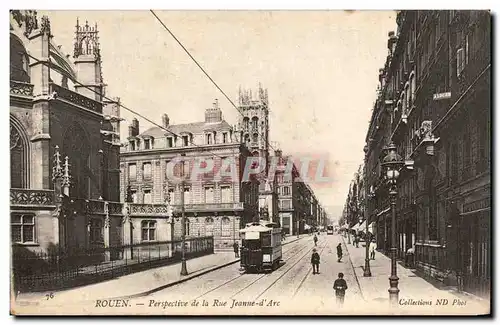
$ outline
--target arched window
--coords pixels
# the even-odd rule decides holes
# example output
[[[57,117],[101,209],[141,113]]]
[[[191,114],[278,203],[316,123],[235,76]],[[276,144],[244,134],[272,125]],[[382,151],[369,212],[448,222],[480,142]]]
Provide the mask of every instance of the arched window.
[[[245,142],[249,142],[250,141],[250,137],[249,134],[245,134],[244,139],[245,137]]]
[[[252,120],[252,129],[255,129],[255,131],[258,127],[258,119],[257,117],[253,117]]]
[[[22,129],[11,121],[10,130],[10,151],[11,157],[10,161],[11,165],[11,188],[28,188],[28,155],[29,153],[27,140],[22,131]]]
[[[249,126],[249,119],[248,117],[244,117],[243,122],[243,124],[244,130],[248,130]]]
[[[27,53],[23,44],[19,38],[12,34],[10,34],[10,80],[18,81],[28,83],[30,82],[30,78],[29,57]]]
[[[258,134],[256,133],[255,132],[252,136],[252,141],[253,143],[257,143],[258,141]]]
[[[209,217],[208,216],[205,220],[206,234],[204,235],[209,236],[213,236],[214,225],[214,221],[213,218]]]
[[[62,155],[63,157],[68,156],[69,158],[71,180],[72,182],[70,192],[70,197],[81,198],[90,198],[91,178],[93,178],[98,181],[96,177],[93,173],[90,166],[90,145],[85,131],[80,125],[75,123],[69,127],[66,131],[63,142],[63,150]]]
[[[221,236],[224,237],[230,237],[231,235],[231,223],[229,218],[228,217],[224,217],[222,218],[221,227]]]

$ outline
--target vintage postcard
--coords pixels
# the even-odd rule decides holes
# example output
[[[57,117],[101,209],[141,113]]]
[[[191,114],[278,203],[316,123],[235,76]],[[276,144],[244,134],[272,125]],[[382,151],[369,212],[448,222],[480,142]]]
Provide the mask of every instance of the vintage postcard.
[[[11,315],[489,315],[492,277],[491,216],[491,13],[485,10],[321,11],[74,11],[10,10],[10,205]]]

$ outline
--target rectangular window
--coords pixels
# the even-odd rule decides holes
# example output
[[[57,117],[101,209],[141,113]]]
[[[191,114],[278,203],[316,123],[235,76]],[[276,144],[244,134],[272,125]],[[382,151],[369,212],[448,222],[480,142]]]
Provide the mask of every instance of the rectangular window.
[[[137,174],[136,165],[135,163],[133,164],[129,164],[128,166],[128,170],[129,180],[135,181],[136,179],[137,181]]]
[[[190,202],[190,189],[186,187],[185,189],[184,187],[184,204],[189,204]]]
[[[226,203],[231,202],[231,186],[227,185],[223,185],[222,187],[221,185],[221,201],[222,203]]]
[[[144,198],[143,203],[146,204],[151,204],[152,202],[152,195],[151,190],[144,190]]]
[[[284,188],[283,186],[283,195],[288,196],[290,195],[290,188],[289,186],[285,186]]]
[[[284,209],[291,209],[291,200],[281,200],[281,208]]]
[[[13,243],[31,243],[35,242],[35,223],[33,215],[13,214],[11,216],[11,234]]]
[[[145,139],[144,142],[144,149],[147,150],[151,149],[151,140],[149,139]]]
[[[135,151],[136,150],[135,147],[135,142],[136,141],[132,140],[129,142],[130,148],[131,151]]]
[[[189,138],[188,136],[184,136],[182,137],[183,141],[183,145],[185,146],[189,146]]]
[[[227,132],[224,132],[223,135],[223,143],[227,143]]]
[[[101,219],[91,219],[90,224],[90,242],[94,244],[97,243],[102,243],[104,242],[103,231],[103,223]]]
[[[176,204],[175,197],[175,189],[173,188],[169,188],[168,191],[168,199],[169,199],[171,204]]]
[[[150,163],[143,163],[143,179],[148,180],[150,180],[152,176],[152,164]]]
[[[167,137],[167,148],[172,148],[173,146],[173,138],[171,137]]]
[[[156,221],[143,221],[141,224],[142,235],[141,236],[142,241],[152,241],[156,240]]]
[[[211,186],[207,187],[205,187],[205,203],[214,203],[214,188]]]
[[[131,192],[132,200],[133,203],[138,203],[137,195],[137,191],[136,190],[132,190]]]

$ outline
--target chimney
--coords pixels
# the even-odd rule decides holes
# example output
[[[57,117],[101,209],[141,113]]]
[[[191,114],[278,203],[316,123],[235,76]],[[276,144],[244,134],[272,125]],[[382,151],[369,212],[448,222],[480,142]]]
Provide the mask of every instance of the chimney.
[[[135,117],[132,121],[131,126],[130,124],[128,129],[129,131],[129,137],[132,136],[137,136],[139,133],[139,122]]]
[[[162,117],[162,125],[164,129],[168,128],[169,124],[169,118],[167,114],[163,114]]]

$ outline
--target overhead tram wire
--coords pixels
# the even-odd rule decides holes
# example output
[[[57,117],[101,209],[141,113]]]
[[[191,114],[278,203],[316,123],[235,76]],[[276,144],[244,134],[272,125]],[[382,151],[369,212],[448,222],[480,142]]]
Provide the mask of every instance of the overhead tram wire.
[[[191,54],[182,43],[165,24],[156,14],[153,10],[149,10],[152,14],[159,22],[163,27],[172,37],[186,53],[205,75],[223,95],[238,112],[242,117],[246,117],[241,111],[219,86],[213,79]],[[266,136],[266,142],[267,146],[273,150],[277,150],[272,147],[268,138]],[[257,133],[258,135],[262,135],[258,132]]]
[[[141,114],[131,109],[120,103],[116,103],[121,107],[133,114],[141,118],[157,127],[158,127],[172,135],[179,137],[181,136],[167,129],[161,125],[155,122]],[[82,87],[91,91],[96,94],[100,95],[104,98],[112,102],[116,101],[110,98],[87,86],[83,84],[77,80],[72,80],[77,84]],[[48,66],[50,69],[55,71],[55,69],[51,67],[49,63],[41,61],[30,54],[26,54],[37,62]],[[192,141],[189,142],[196,147],[205,149],[205,147],[196,144]],[[220,156],[212,151],[208,150],[208,152],[219,158],[225,158]],[[17,69],[22,70],[22,69],[15,67]]]

